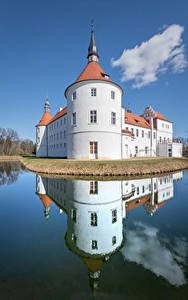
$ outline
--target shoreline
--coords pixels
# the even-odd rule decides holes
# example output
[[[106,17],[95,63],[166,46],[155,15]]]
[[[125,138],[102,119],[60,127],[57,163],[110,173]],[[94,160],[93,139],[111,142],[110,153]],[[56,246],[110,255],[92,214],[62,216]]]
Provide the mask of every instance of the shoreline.
[[[35,173],[47,176],[51,176],[73,178],[87,178],[87,179],[95,177],[101,178],[112,179],[123,177],[131,178],[134,177],[141,177],[158,175],[168,173],[176,172],[188,169],[188,158],[163,158],[159,157],[153,158],[136,158],[124,160],[113,160],[102,161],[98,160],[93,161],[87,160],[73,160],[50,158],[23,157],[17,156],[7,157],[0,156],[0,162],[20,161],[27,169]]]
[[[81,177],[106,177],[110,178],[121,177],[127,176],[126,177],[161,175],[159,174],[170,173],[183,170],[188,169],[188,158],[163,158],[159,157],[155,158],[136,158],[124,160],[105,161],[95,160],[96,161],[84,160],[73,160],[50,158],[21,157],[20,156],[4,157],[0,156],[0,162],[19,161],[29,170],[36,173],[41,174],[58,176]]]

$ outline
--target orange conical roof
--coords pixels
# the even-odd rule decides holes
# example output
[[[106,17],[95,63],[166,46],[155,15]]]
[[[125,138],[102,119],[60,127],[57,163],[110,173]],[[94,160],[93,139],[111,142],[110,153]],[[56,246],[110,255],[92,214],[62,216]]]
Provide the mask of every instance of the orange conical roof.
[[[40,199],[44,206],[46,208],[50,207],[50,206],[52,202],[51,198],[47,195],[39,194],[38,194]]]
[[[75,82],[76,83],[85,80],[93,80],[91,79],[103,80],[110,81],[111,83],[111,78],[110,80],[109,75],[106,74],[97,62],[93,61],[90,61],[85,68],[79,76]]]
[[[45,125],[46,125],[51,121],[52,117],[50,113],[51,112],[44,112],[44,113],[40,121],[36,126]]]
[[[103,258],[96,259],[98,258],[89,258],[81,257],[81,258],[83,261],[87,266],[90,271],[95,272],[99,271],[102,267],[104,263],[105,262],[101,259]]]

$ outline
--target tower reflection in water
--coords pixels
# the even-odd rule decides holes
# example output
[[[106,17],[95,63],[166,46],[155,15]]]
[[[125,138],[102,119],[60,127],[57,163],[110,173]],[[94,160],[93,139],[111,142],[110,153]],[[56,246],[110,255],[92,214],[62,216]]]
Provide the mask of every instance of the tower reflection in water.
[[[181,179],[183,175],[180,171],[179,173],[168,175],[163,177],[118,181],[95,181],[73,180],[59,179],[36,176],[36,193],[40,198],[44,206],[44,215],[47,220],[50,215],[50,206],[52,201],[60,208],[60,213],[65,212],[67,215],[67,232],[65,238],[67,247],[76,254],[80,256],[88,268],[90,285],[93,291],[97,288],[101,271],[103,264],[109,260],[111,256],[118,252],[124,244],[123,225],[123,221],[126,217],[127,212],[141,205],[143,205],[147,213],[151,215],[173,197],[173,181]]]

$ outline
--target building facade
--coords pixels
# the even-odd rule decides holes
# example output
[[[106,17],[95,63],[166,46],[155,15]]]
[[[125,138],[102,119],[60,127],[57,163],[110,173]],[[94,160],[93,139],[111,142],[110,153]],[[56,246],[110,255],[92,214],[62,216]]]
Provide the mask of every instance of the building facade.
[[[92,28],[90,44],[88,50],[88,64],[74,83],[67,87],[65,91],[65,96],[67,100],[67,106],[63,110],[61,107],[59,111],[53,118],[50,113],[50,106],[47,98],[46,101],[42,118],[36,126],[36,149],[37,157],[62,157],[72,159],[123,159],[133,157],[155,156],[176,157],[182,156],[182,143],[173,143],[173,123],[165,118],[162,114],[147,106],[142,116],[136,115],[122,106],[122,100],[123,92],[122,88],[111,80],[109,75],[105,73],[98,63],[98,53]]]

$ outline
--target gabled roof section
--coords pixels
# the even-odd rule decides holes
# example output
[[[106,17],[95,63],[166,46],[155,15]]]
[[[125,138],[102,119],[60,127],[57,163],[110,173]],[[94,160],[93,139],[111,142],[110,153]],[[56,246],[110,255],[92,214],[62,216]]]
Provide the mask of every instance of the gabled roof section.
[[[92,61],[90,62],[89,62],[85,68],[79,76],[75,82],[76,83],[85,80],[90,80],[94,79],[101,80],[110,81],[111,83],[111,78],[110,80],[109,75],[106,74],[97,62]]]
[[[44,112],[44,113],[40,121],[36,126],[37,127],[38,126],[47,125],[50,121],[52,118],[51,114],[49,113],[51,112]]]
[[[165,118],[160,112],[155,111],[156,117],[158,119],[165,120],[163,121],[171,122]]]
[[[61,117],[66,114],[67,114],[67,107],[66,107],[60,111],[52,118],[48,124],[49,124]]]
[[[150,129],[151,127],[149,123],[150,122],[148,122],[141,116],[136,115],[132,113],[125,111],[125,123],[128,124],[134,125],[137,126],[146,128]]]
[[[135,199],[129,202],[126,202],[126,212],[127,212],[141,205],[142,205],[150,199],[151,195],[152,194],[148,194],[148,195],[143,196]]]

